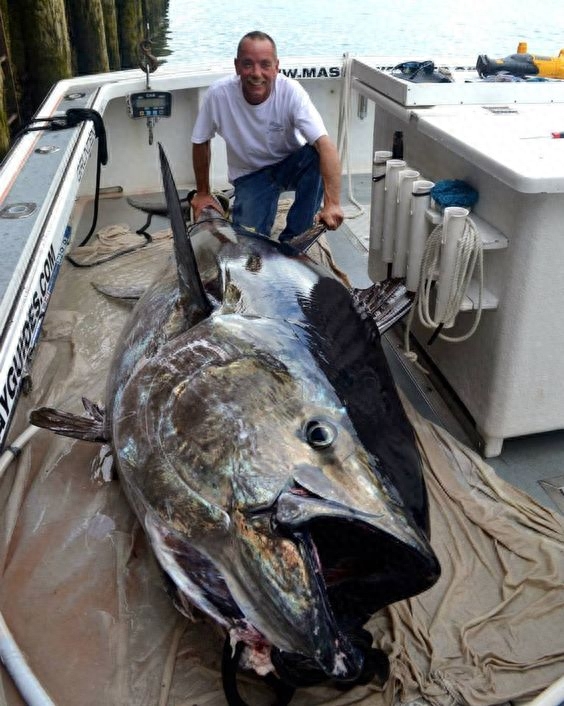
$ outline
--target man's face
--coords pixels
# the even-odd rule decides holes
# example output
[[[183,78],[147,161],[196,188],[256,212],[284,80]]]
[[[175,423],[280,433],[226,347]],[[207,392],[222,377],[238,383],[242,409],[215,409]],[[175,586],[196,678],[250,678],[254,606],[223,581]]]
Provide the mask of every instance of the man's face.
[[[278,72],[279,63],[271,43],[267,40],[256,40],[246,39],[243,43],[235,63],[236,74],[240,76],[243,93],[246,100],[252,104],[259,104],[265,101],[270,94]]]

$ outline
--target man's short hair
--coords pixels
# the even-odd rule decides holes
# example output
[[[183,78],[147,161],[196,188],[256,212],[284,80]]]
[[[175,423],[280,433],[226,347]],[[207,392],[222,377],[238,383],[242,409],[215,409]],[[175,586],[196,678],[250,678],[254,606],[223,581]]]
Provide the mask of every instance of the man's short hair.
[[[273,48],[275,57],[277,56],[277,49],[276,44],[272,37],[266,33],[258,30],[256,30],[248,33],[243,36],[239,42],[237,48],[237,57],[241,56],[240,55],[243,43],[248,39],[251,40],[265,40],[271,43]]]

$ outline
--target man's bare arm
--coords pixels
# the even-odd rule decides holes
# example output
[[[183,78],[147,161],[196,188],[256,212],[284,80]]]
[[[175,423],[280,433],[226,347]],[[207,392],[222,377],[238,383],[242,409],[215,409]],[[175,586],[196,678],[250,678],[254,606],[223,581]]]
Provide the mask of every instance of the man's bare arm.
[[[193,143],[192,150],[193,167],[196,180],[196,193],[193,197],[191,203],[194,213],[194,220],[197,220],[203,208],[211,206],[223,215],[223,212],[219,203],[211,194],[209,177],[211,160],[211,144],[209,140],[207,142],[201,143]]]
[[[320,162],[320,171],[323,183],[324,192],[323,203],[318,215],[318,219],[326,225],[329,230],[334,230],[342,224],[344,216],[340,203],[341,179],[341,165],[336,147],[328,136],[324,135],[317,140],[314,145],[319,154]]]

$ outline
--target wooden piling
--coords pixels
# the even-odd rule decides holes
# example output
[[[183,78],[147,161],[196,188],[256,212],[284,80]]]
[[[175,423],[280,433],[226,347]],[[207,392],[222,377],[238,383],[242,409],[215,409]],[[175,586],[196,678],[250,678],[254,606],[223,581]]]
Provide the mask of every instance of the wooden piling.
[[[169,0],[0,0],[0,26],[4,26],[5,44],[9,51],[3,52],[0,45],[0,57],[4,53],[10,56],[8,60],[0,63],[0,159],[6,154],[6,141],[4,134],[9,130],[6,106],[6,88],[10,91],[10,113],[15,99],[23,123],[32,117],[55,82],[73,75],[94,73],[138,67],[140,59],[139,43],[161,28],[168,9]]]
[[[118,28],[121,64],[123,69],[133,68],[138,66],[139,53],[139,42],[145,37],[146,31],[144,24],[141,0],[115,0],[118,23]]]
[[[69,27],[76,74],[88,74],[106,72],[110,69],[106,42],[104,18],[101,0],[67,0],[67,6],[69,17]]]
[[[5,81],[3,72],[0,70],[0,94],[1,98],[0,107],[0,154],[5,155],[9,148],[10,140],[10,133],[6,109],[6,100]]]
[[[102,0],[102,7],[104,18],[104,24],[106,43],[110,70],[115,71],[121,69],[121,64],[119,48],[118,31],[117,18],[115,0]]]
[[[17,5],[17,0],[0,0],[0,7],[10,58],[15,87],[14,94],[14,100],[19,106],[20,115],[24,115],[31,114],[32,108],[32,102],[30,92],[24,90],[23,83],[23,77],[25,69],[25,51],[19,18],[19,12],[21,12],[21,5]]]
[[[64,0],[16,0],[17,9],[13,15],[18,19],[25,55],[25,63],[24,82],[34,105],[39,106],[54,83],[72,75],[71,52],[65,5]]]
[[[168,6],[168,0],[145,0],[144,9],[144,14],[145,22],[149,25],[150,35],[153,37],[159,34],[167,12]]]

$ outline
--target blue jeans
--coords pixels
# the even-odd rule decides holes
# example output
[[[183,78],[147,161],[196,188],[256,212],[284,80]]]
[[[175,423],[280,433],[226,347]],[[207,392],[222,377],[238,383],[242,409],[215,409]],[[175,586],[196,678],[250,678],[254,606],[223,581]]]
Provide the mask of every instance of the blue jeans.
[[[285,191],[295,191],[295,199],[288,213],[286,225],[280,236],[279,240],[286,240],[305,231],[313,225],[315,215],[319,210],[323,193],[322,183],[319,166],[319,157],[316,149],[309,145],[305,145],[298,150],[279,162],[238,178],[234,182],[234,202],[232,216],[234,224],[248,228],[264,235],[270,236],[277,210],[280,194]]]

